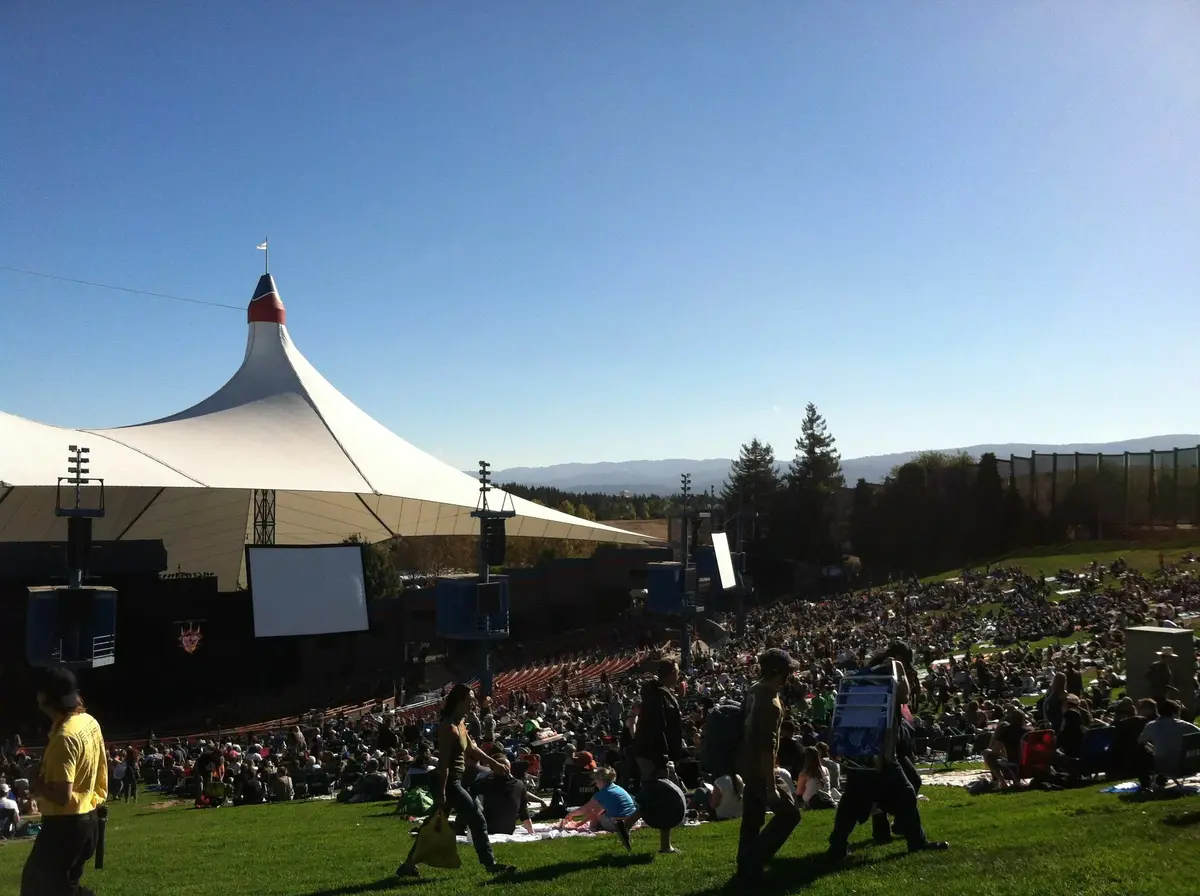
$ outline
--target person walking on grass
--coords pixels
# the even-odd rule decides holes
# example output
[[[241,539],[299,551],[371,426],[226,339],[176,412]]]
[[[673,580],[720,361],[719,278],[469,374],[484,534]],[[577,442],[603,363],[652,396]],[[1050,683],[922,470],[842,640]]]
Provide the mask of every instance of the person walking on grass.
[[[901,708],[910,701],[910,684],[907,672],[895,681],[895,711],[891,721],[899,742],[894,759],[882,762],[878,769],[848,769],[829,840],[828,857],[835,862],[843,861],[849,854],[849,838],[855,827],[869,818],[876,809],[885,816],[877,836],[882,839],[887,828],[886,815],[894,817],[893,828],[907,840],[909,852],[943,851],[949,848],[947,841],[929,841],[922,826],[915,787],[904,768],[904,756],[913,754],[912,743],[903,743],[913,736],[912,728],[904,721]],[[892,660],[888,658],[878,672],[888,669]],[[874,667],[868,667],[865,674],[870,674]]]
[[[510,773],[506,765],[494,759],[478,747],[468,734],[465,720],[475,703],[475,694],[469,686],[461,683],[454,686],[444,700],[437,732],[439,757],[435,777],[436,781],[432,813],[455,811],[459,820],[466,821],[480,864],[495,877],[507,877],[516,871],[515,866],[497,863],[490,843],[486,823],[478,805],[463,785],[467,758],[472,759],[499,775]],[[416,847],[415,842],[405,862],[396,870],[396,877],[420,877],[414,858]]]
[[[663,659],[657,663],[656,677],[644,684],[641,694],[642,700],[633,741],[633,749],[643,788],[660,779],[675,779],[674,763],[681,758],[683,749],[682,717],[676,694],[679,689],[679,665],[674,659]],[[672,845],[670,828],[660,829],[660,854],[673,854],[679,851]],[[636,817],[630,822],[630,827],[636,823]]]
[[[742,819],[737,852],[737,877],[742,884],[752,884],[761,879],[766,864],[780,849],[800,822],[801,814],[791,790],[779,778],[776,772],[783,712],[780,692],[797,666],[788,653],[780,649],[768,649],[758,659],[760,678],[749,691],[743,704],[745,731],[737,761],[738,770],[744,783]],[[764,826],[768,810],[774,814]]]

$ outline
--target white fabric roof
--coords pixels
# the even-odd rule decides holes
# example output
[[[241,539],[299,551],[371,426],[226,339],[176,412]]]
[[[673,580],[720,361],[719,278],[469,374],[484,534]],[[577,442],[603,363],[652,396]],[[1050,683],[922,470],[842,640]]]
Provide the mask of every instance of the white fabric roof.
[[[374,542],[394,536],[466,535],[478,532],[478,521],[469,516],[479,497],[477,480],[415,448],[363,412],[322,377],[291,342],[273,279],[263,276],[250,307],[247,350],[241,367],[219,391],[183,412],[148,423],[114,429],[76,430],[46,425],[0,412],[0,541],[66,540],[65,520],[55,516],[55,485],[65,473],[69,445],[85,445],[91,449],[91,475],[105,479],[106,516],[94,524],[96,540],[163,539],[172,571],[216,573],[224,590],[244,581],[243,547],[253,536],[252,490],[276,490],[276,544],[328,544],[357,533]],[[489,495],[490,506],[514,506],[518,515],[507,522],[509,535],[613,542],[640,543],[645,536],[583,520],[494,490]]]

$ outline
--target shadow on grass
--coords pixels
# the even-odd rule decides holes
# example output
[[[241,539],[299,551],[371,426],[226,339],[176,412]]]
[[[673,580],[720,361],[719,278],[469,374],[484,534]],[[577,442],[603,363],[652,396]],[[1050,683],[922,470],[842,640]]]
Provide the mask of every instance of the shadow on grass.
[[[512,883],[543,882],[552,881],[573,873],[602,869],[630,868],[653,863],[654,855],[647,853],[608,855],[585,861],[559,862],[519,871],[496,882],[505,884]]]
[[[1187,786],[1173,786],[1149,792],[1140,790],[1132,793],[1123,793],[1118,795],[1119,800],[1129,803],[1168,802],[1196,796],[1200,790],[1193,785]]]
[[[830,857],[823,851],[795,857],[775,858],[769,865],[762,879],[754,884],[754,896],[784,896],[810,885],[823,877],[846,870],[877,865],[906,858],[908,852],[892,852],[873,859],[863,849],[875,845],[870,839],[851,844],[851,856],[843,861]],[[706,890],[694,892],[691,896],[726,896],[733,893],[745,893],[746,884],[733,877],[733,867],[730,868],[731,878],[726,884]]]
[[[358,894],[366,894],[388,892],[432,882],[428,879],[414,878],[399,878],[392,876],[378,881],[348,885],[314,891],[304,896],[358,896]]]
[[[561,862],[523,870],[496,880],[497,885],[553,881],[570,874],[601,869],[628,868],[650,864],[654,857],[649,854],[604,856],[587,861]],[[440,882],[437,877],[428,876],[423,878],[404,878],[390,877],[376,881],[342,886],[310,892],[303,896],[358,896],[364,894],[391,892],[423,884]],[[490,879],[485,885],[493,883]]]
[[[1200,810],[1164,817],[1162,823],[1169,826],[1180,827],[1195,825],[1200,823]]]

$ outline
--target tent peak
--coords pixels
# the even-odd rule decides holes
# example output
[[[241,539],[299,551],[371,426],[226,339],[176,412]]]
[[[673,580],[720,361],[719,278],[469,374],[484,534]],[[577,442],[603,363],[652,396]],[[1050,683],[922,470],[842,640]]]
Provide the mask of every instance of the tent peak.
[[[278,293],[274,278],[268,273],[264,273],[260,278],[248,307],[248,323],[272,323],[280,325],[286,324],[286,311]]]

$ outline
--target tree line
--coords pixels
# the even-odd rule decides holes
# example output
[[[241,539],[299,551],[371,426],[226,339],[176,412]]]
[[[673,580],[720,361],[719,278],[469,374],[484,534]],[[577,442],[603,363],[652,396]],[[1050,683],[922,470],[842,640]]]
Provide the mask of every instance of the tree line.
[[[882,483],[845,483],[835,438],[815,405],[808,403],[788,466],[781,469],[772,445],[755,437],[742,445],[719,495],[691,495],[692,506],[723,505],[731,533],[737,531],[751,556],[866,572],[871,579],[929,574],[985,562],[1017,549],[1114,534],[1120,529],[1121,506],[1128,521],[1131,475],[1102,468],[1087,475],[1073,475],[1054,487],[1049,508],[1021,492],[1037,493],[1037,484],[1010,479],[1009,467],[988,452],[977,459],[964,452],[925,452],[894,468]],[[375,548],[368,577],[378,582],[376,593],[392,593],[394,584],[384,568],[433,575],[476,568],[476,538],[469,536],[435,536],[401,539]],[[509,493],[587,520],[645,520],[666,518],[683,504],[681,495],[574,493],[549,486],[501,485]],[[1151,519],[1157,506],[1161,519],[1185,512],[1200,519],[1200,484],[1176,482],[1167,472],[1151,475],[1148,496]],[[594,543],[514,538],[508,540],[508,566],[532,566],[554,558],[590,556]]]
[[[1014,550],[1129,532],[1131,473],[1102,468],[1097,474],[1064,477],[1050,502],[1037,502],[1037,484],[1015,475],[990,452],[977,459],[965,452],[924,452],[893,469],[881,484],[860,480],[852,487],[846,487],[835,440],[816,406],[808,404],[791,463],[779,474],[772,446],[757,439],[742,444],[721,495],[730,511],[750,506],[765,523],[757,549],[777,558],[823,565],[834,565],[852,554],[871,578],[927,574],[987,562]],[[1200,487],[1176,483],[1167,473],[1150,478],[1149,503],[1200,513]]]
[[[1112,471],[1064,480],[1049,508],[1021,493],[1034,487],[1022,480],[1010,481],[1007,466],[989,452],[976,459],[965,452],[924,452],[893,469],[882,483],[845,483],[835,438],[815,404],[808,403],[789,463],[781,469],[772,445],[755,437],[742,445],[718,497],[733,525],[740,525],[743,543],[754,555],[821,566],[843,565],[851,557],[873,578],[928,574],[991,560],[1021,547],[1032,547],[1115,533],[1120,528],[1119,493],[1131,487]],[[679,496],[640,495],[633,498],[507,485],[513,493],[565,511],[597,519],[648,519],[664,517],[682,502]],[[1173,495],[1172,502],[1200,511],[1200,487],[1179,488],[1162,473],[1152,495]],[[708,504],[709,494],[693,498]]]
[[[529,486],[516,483],[509,483],[498,486],[505,492],[586,520],[595,521],[649,520],[667,518],[682,502],[678,495],[662,496],[654,494],[618,495],[590,492],[570,492],[547,486]],[[706,493],[693,496],[695,506],[704,507],[716,500]]]

